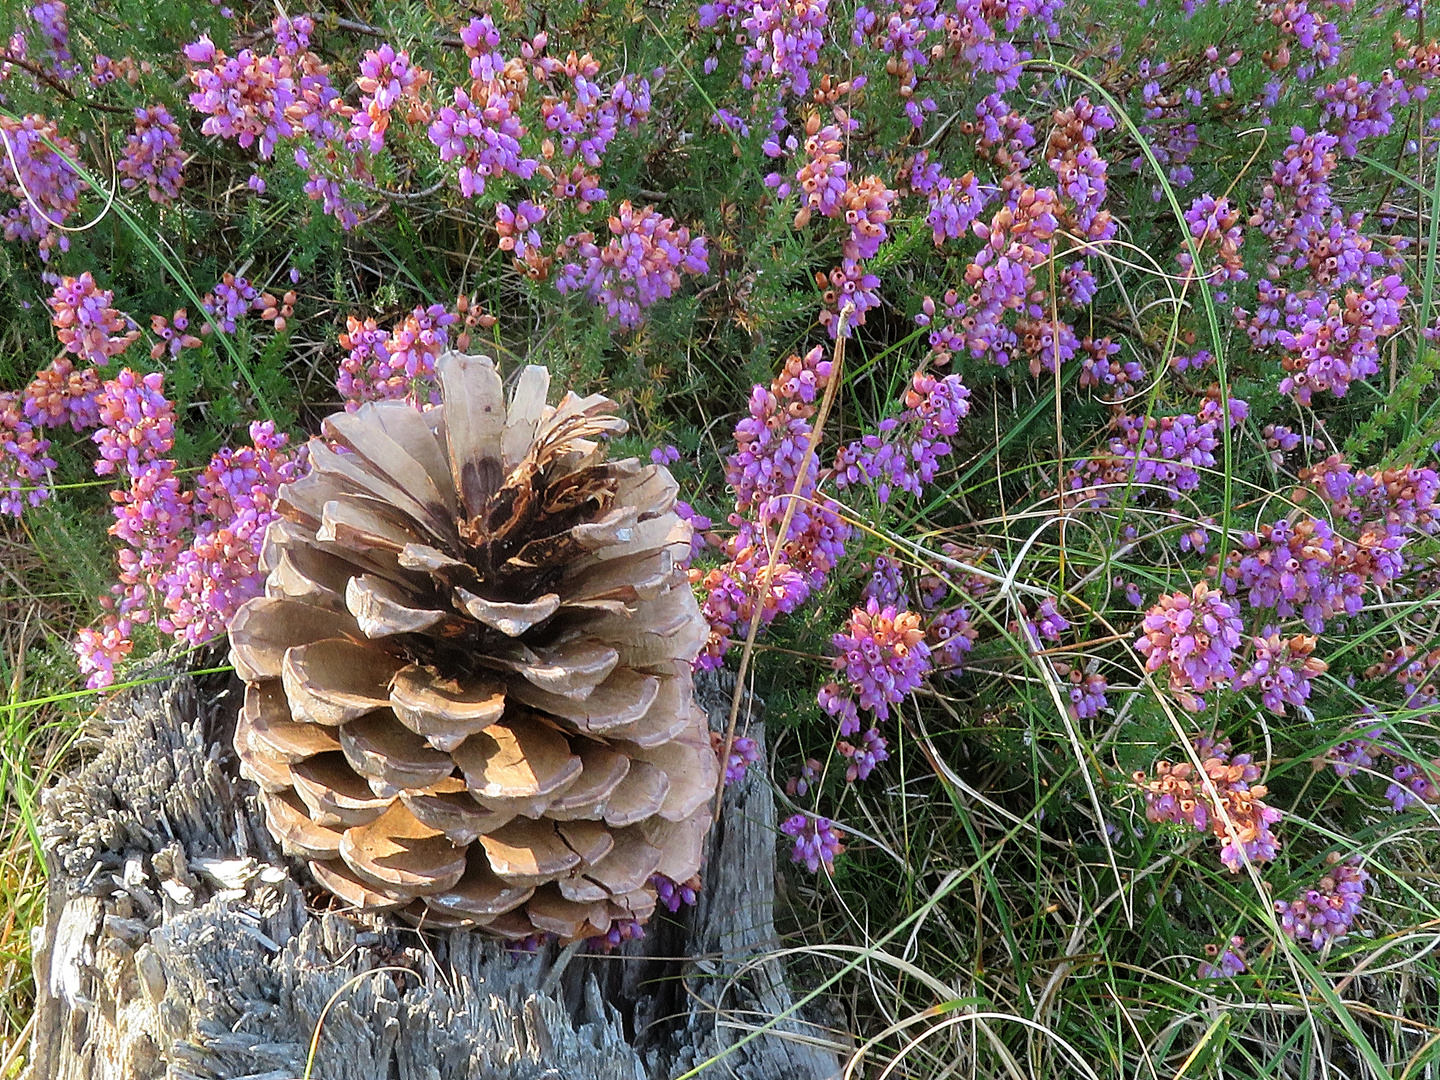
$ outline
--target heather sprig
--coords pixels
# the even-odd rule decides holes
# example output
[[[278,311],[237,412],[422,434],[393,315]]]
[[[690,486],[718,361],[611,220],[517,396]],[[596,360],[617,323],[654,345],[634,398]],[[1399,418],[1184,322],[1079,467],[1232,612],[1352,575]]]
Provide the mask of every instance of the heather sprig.
[[[121,476],[128,482],[112,492],[114,522],[108,531],[124,545],[118,553],[119,578],[101,604],[106,610],[98,628],[82,628],[73,645],[90,687],[105,687],[115,680],[115,666],[133,651],[134,626],[148,623],[188,644],[200,644],[224,632],[231,614],[245,601],[262,592],[265,574],[261,559],[265,529],[276,515],[274,501],[280,485],[303,475],[304,462],[287,449],[287,438],[266,421],[250,425],[251,447],[221,450],[201,473],[193,488],[186,488],[170,454],[176,442],[174,404],[164,395],[162,374],[139,375],[126,368],[102,386],[96,397],[98,428],[92,437],[99,448],[96,474]]]
[[[434,361],[445,349],[449,341],[449,328],[457,322],[459,315],[436,303],[427,307],[418,307],[388,332],[380,329],[373,318],[347,317],[348,331],[340,335],[340,344],[348,353],[340,362],[336,387],[351,412],[365,401],[404,399],[415,401],[438,401],[438,391],[434,384]]]
[[[751,619],[760,577],[769,567],[769,547],[786,514],[785,504],[793,492],[803,499],[791,517],[787,536],[778,539],[782,550],[760,599],[762,628],[781,613],[792,611],[824,582],[843,554],[852,529],[836,513],[838,506],[818,491],[818,463],[813,462],[796,492],[799,469],[812,433],[810,421],[832,373],[832,363],[819,345],[802,356],[792,355],[769,387],[758,384],[752,388],[748,414],[735,427],[736,451],[726,461],[726,478],[734,493],[733,535],[722,543],[728,562],[709,571],[691,570],[692,579],[706,591],[702,609],[713,631],[698,662],[701,667],[717,667],[729,647],[734,628]]]
[[[25,419],[24,407],[16,394],[8,393],[0,396],[0,513],[20,517],[26,506],[37,506],[51,495],[46,482],[50,471],[57,465],[49,455],[50,441],[36,433],[36,425]]]
[[[238,449],[224,448],[207,465],[195,482],[192,506],[194,534],[188,546],[176,554],[172,567],[160,576],[155,586],[162,591],[165,611],[158,624],[161,630],[187,644],[198,645],[224,632],[232,615],[243,602],[262,593],[267,568],[262,563],[265,529],[277,515],[274,503],[279,487],[303,474],[305,463],[287,448],[288,437],[275,431],[273,422],[254,422],[249,430],[252,445]]]
[[[1202,764],[1199,770],[1188,760],[1173,763],[1163,760],[1156,764],[1153,777],[1137,770],[1132,779],[1145,793],[1147,819],[1157,823],[1187,824],[1199,832],[1211,832],[1220,842],[1220,861],[1233,873],[1239,873],[1243,861],[1260,862],[1274,860],[1282,843],[1270,828],[1281,820],[1282,812],[1262,801],[1269,791],[1266,785],[1256,783],[1262,773],[1249,754],[1234,754],[1229,741],[1196,736],[1192,740],[1193,752]]]
[[[181,129],[163,105],[135,109],[135,126],[117,166],[124,178],[120,181],[122,188],[131,189],[143,186],[152,202],[167,204],[175,202],[184,181],[183,174],[184,157],[180,143]]]
[[[268,161],[282,144],[292,144],[292,160],[308,175],[303,189],[347,230],[355,227],[365,206],[347,195],[345,179],[370,180],[364,158],[353,153],[347,143],[356,107],[346,103],[330,80],[328,65],[309,46],[315,23],[309,16],[278,16],[271,26],[274,48],[266,54],[245,48],[231,58],[206,35],[185,47],[184,54],[190,66],[189,78],[195,89],[188,97],[192,108],[207,116],[200,129],[206,134],[234,140],[241,148],[255,147],[262,161]]]
[[[822,864],[828,869],[832,868],[835,857],[844,852],[845,847],[840,838],[841,830],[829,819],[806,814],[797,814],[783,821],[779,830],[794,841],[791,856],[792,862],[802,865],[813,874],[819,872]]]
[[[1338,855],[1330,854],[1326,871],[1313,888],[1308,889],[1290,901],[1275,901],[1275,908],[1282,931],[1296,940],[1318,951],[1330,943],[1340,941],[1348,934],[1359,914],[1371,876],[1356,857],[1342,862]]]
[[[573,252],[580,261],[565,262],[556,280],[556,288],[563,293],[582,292],[623,328],[637,328],[644,320],[644,311],[657,301],[671,297],[680,284],[681,274],[698,275],[709,271],[705,237],[691,237],[690,231],[648,207],[638,212],[628,201],[620,204],[618,211],[607,223],[611,236],[602,248],[592,233],[574,235],[557,249],[556,258],[565,259]]]
[[[13,204],[3,207],[3,234],[6,240],[36,242],[41,259],[49,261],[53,252],[69,251],[71,237],[61,228],[76,211],[83,185],[70,162],[80,157],[76,143],[60,132],[57,123],[33,112],[18,119],[0,115],[0,144],[4,152],[0,159],[0,186]]]
[[[1147,613],[1142,624],[1143,633],[1135,642],[1135,647],[1145,658],[1146,671],[1167,673],[1169,686],[1182,706],[1190,711],[1198,711],[1205,706],[1198,694],[1228,686],[1237,675],[1233,658],[1240,645],[1244,626],[1236,605],[1227,602],[1222,594],[1201,581],[1188,593],[1180,592],[1163,596]]]
[[[1218,979],[1229,979],[1243,973],[1247,970],[1245,959],[1245,938],[1240,935],[1234,935],[1226,941],[1220,944],[1209,943],[1205,946],[1206,960],[1199,965],[1198,973],[1201,978]]]
[[[1278,715],[1285,715],[1287,704],[1301,711],[1310,697],[1312,681],[1327,670],[1326,661],[1313,655],[1316,644],[1315,636],[1299,635],[1283,640],[1277,632],[1254,639],[1254,654],[1249,666],[1234,683],[1237,688],[1255,688],[1259,690],[1265,708]]]
[[[970,412],[969,391],[955,374],[938,378],[928,373],[916,373],[904,398],[905,412],[881,422],[876,432],[846,446],[837,455],[834,466],[834,483],[841,490],[857,485],[873,487],[880,502],[886,503],[895,490],[921,496],[926,485],[935,481],[943,458],[952,452],[948,439],[958,433],[961,420]]]
[[[77,278],[67,276],[58,280],[48,303],[53,312],[51,323],[65,352],[96,366],[106,366],[111,358],[122,354],[141,334],[131,319],[113,307],[114,291],[100,289],[90,272],[86,271]]]
[[[872,595],[863,608],[855,608],[844,631],[836,633],[832,640],[838,654],[834,662],[835,670],[844,674],[854,691],[860,707],[872,712],[878,721],[889,719],[891,706],[899,704],[910,692],[918,687],[932,664],[919,613],[897,611],[893,605],[881,606]]]

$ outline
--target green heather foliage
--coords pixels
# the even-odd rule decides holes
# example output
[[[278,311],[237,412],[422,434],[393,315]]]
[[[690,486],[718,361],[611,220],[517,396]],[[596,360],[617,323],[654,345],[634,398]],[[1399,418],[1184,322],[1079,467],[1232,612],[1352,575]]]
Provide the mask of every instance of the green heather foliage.
[[[1391,0],[760,0],[662,5],[623,0],[467,6],[412,0],[288,12],[191,0],[43,0],[0,12],[0,555],[0,784],[9,841],[0,862],[0,968],[10,1040],[25,1023],[28,928],[40,917],[36,799],[104,690],[140,678],[163,650],[204,665],[237,604],[261,590],[260,543],[280,484],[306,469],[302,444],[331,410],[377,399],[434,400],[433,360],[450,346],[548,365],[559,385],[615,397],[632,427],[616,450],[670,463],[697,533],[689,574],[714,631],[699,664],[739,668],[769,705],[770,760],[737,730],[727,769],[765,769],[782,804],[791,960],[867,1076],[1422,1076],[1437,1067],[1440,792],[1437,497],[1440,160],[1430,90],[1440,51],[1423,6]]]

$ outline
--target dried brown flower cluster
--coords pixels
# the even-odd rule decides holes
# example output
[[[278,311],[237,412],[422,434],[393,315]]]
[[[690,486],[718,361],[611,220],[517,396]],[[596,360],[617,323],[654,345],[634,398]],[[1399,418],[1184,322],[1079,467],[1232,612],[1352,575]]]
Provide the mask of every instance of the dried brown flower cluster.
[[[397,910],[423,926],[476,926],[513,940],[543,931],[571,939],[606,933],[614,922],[648,919],[656,904],[653,874],[684,882],[698,871],[718,770],[704,714],[694,703],[691,664],[708,631],[676,560],[689,550],[691,527],[673,511],[677,486],[663,466],[607,460],[602,438],[626,429],[607,398],[570,395],[547,407],[548,373],[534,365],[521,371],[507,409],[500,376],[490,359],[449,353],[436,364],[443,404],[424,413],[403,402],[373,403],[329,417],[309,448],[312,472],[280,492],[281,514],[265,537],[266,594],[241,608],[230,629],[233,661],[248,686],[235,741],[245,775],[259,783],[270,827],[288,851],[306,859],[319,883],[358,909]]]

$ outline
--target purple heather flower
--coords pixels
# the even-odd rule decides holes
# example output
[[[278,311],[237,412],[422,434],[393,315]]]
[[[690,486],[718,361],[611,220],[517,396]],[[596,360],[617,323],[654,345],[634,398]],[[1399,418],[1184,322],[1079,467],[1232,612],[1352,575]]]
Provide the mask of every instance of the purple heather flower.
[[[166,206],[175,200],[183,183],[182,170],[185,157],[180,147],[180,129],[162,104],[145,109],[137,108],[135,112],[136,125],[116,166],[123,177],[120,185],[128,190],[143,185],[152,201]]]
[[[857,706],[848,692],[842,689],[838,683],[831,682],[822,686],[817,696],[817,702],[826,713],[837,720],[841,737],[848,737],[859,731],[860,725]]]
[[[1107,161],[1099,156],[1093,144],[1098,131],[1113,130],[1115,123],[1106,106],[1094,106],[1087,97],[1082,96],[1071,106],[1054,111],[1057,129],[1049,144],[1055,154],[1046,162],[1056,175],[1060,192],[1073,206],[1072,214],[1079,231],[1096,243],[1112,240],[1117,227],[1103,207],[1107,194]]]
[[[841,449],[834,463],[834,482],[841,490],[852,485],[873,486],[880,501],[887,502],[893,490],[901,490],[920,497],[925,484],[932,483],[939,472],[941,459],[952,453],[948,438],[958,433],[961,420],[970,413],[969,391],[955,374],[939,378],[927,373],[916,373],[905,396],[906,409],[900,416],[882,421],[876,434],[865,436]]]
[[[335,385],[352,412],[364,401],[406,399],[419,403],[433,401],[438,397],[433,382],[435,360],[449,345],[449,329],[458,319],[458,315],[438,304],[418,308],[388,332],[377,327],[373,319],[360,320],[352,316],[348,320],[348,331],[340,336],[340,344],[349,351],[341,361]]]
[[[972,171],[957,179],[943,175],[938,164],[929,163],[927,152],[921,150],[910,163],[910,186],[915,193],[926,197],[929,205],[926,221],[931,228],[933,242],[938,247],[948,239],[960,241],[969,235],[971,225],[985,208],[989,195],[980,185]]]
[[[261,159],[269,159],[280,139],[294,137],[295,129],[287,113],[298,100],[297,88],[290,67],[279,54],[260,56],[247,48],[232,59],[216,48],[207,35],[184,48],[186,59],[195,66],[189,75],[196,91],[189,95],[190,105],[208,117],[201,126],[203,134],[236,140],[243,149],[258,144]]]
[[[354,228],[364,207],[345,196],[344,182],[347,178],[368,179],[367,165],[346,143],[355,108],[346,104],[330,80],[327,65],[308,48],[314,21],[307,15],[292,19],[282,15],[272,21],[274,51],[261,55],[247,48],[231,58],[204,36],[184,48],[194,92],[189,95],[190,105],[207,117],[200,128],[204,134],[233,140],[244,149],[255,145],[262,160],[269,160],[282,142],[293,141],[292,159],[309,174],[303,189],[345,228]],[[250,187],[263,191],[262,181]]]
[[[682,273],[693,275],[708,273],[709,267],[705,237],[692,238],[688,227],[675,228],[673,220],[661,217],[652,207],[638,212],[626,200],[608,223],[612,236],[604,248],[598,247],[590,233],[582,233],[563,246],[564,251],[574,251],[584,262],[566,262],[555,282],[560,293],[583,292],[623,328],[634,329],[645,321],[645,310],[658,300],[670,298],[679,287]]]
[[[1064,297],[1067,303],[1075,307],[1087,307],[1092,303],[1098,291],[1099,285],[1092,271],[1082,261],[1078,260],[1069,265],[1062,271],[1060,285]]]
[[[737,782],[743,778],[748,767],[759,760],[759,747],[756,740],[745,736],[736,736],[733,740],[730,752],[725,763],[725,782],[727,786]]]
[[[1376,84],[1353,75],[1315,90],[1314,95],[1330,125],[1335,129],[1340,152],[1351,158],[1359,153],[1359,142],[1385,136],[1390,133],[1394,120],[1392,110],[1406,93],[1404,84],[1389,70],[1381,73]]]
[[[55,123],[37,114],[30,114],[16,120],[0,116],[0,188],[15,203],[0,216],[5,239],[37,243],[41,259],[47,262],[53,250],[69,251],[69,235],[59,228],[77,208],[82,185],[75,170],[65,160],[80,160],[79,150],[74,142],[60,134]]]
[[[387,42],[377,50],[367,50],[359,66],[357,85],[361,92],[360,103],[352,118],[352,125],[347,137],[352,145],[365,147],[372,154],[379,153],[383,146],[392,111],[400,104],[407,93],[413,97],[416,90],[429,81],[429,73],[411,63],[408,52],[395,50]]]
[[[812,758],[805,761],[798,777],[791,777],[786,783],[786,793],[793,797],[805,797],[818,781],[822,768],[821,763],[817,760]]]
[[[850,41],[857,50],[868,44],[888,58],[886,71],[894,76],[907,115],[916,129],[922,126],[925,116],[937,107],[933,100],[919,95],[921,75],[934,59],[947,54],[958,66],[951,78],[975,79],[982,75],[993,76],[995,88],[1001,93],[1017,87],[1023,63],[1031,54],[1022,47],[1021,38],[1054,32],[1054,17],[1061,5],[1050,0],[1035,3],[1013,3],[1002,5],[946,8],[930,5],[863,4],[856,8]],[[1031,24],[1025,36],[1016,34],[1027,19]]]
[[[69,34],[67,6],[62,0],[42,0],[29,8],[30,14],[39,30],[52,66],[59,75],[66,76],[73,73],[70,62],[73,58],[68,46]]]
[[[1014,191],[987,223],[975,220],[970,231],[985,242],[964,274],[973,290],[965,303],[947,298],[948,315],[959,322],[938,331],[946,353],[964,350],[976,359],[987,358],[1001,366],[1008,366],[1021,339],[1005,319],[1010,312],[1027,306],[1039,286],[1035,272],[1052,257],[1052,240],[1065,212],[1054,189],[1026,187]],[[1045,335],[1033,334],[1029,345],[1044,355],[1044,362],[1053,366],[1056,340],[1060,341],[1062,356],[1073,347],[1074,331],[1066,325],[1062,331],[1047,327]],[[1042,357],[1036,356],[1031,370],[1038,373]],[[934,333],[931,347],[939,347]]]
[[[1182,493],[1196,490],[1200,483],[1200,470],[1216,468],[1215,451],[1220,445],[1218,425],[1208,418],[1186,414],[1172,417],[1121,417],[1120,422],[1121,437],[1111,441],[1111,451],[1132,466],[1134,483],[1161,485],[1174,499]]]
[[[1355,615],[1362,609],[1365,591],[1370,584],[1384,585],[1404,572],[1403,546],[1408,525],[1400,521],[1367,523],[1357,543],[1339,535],[1325,519],[1306,516],[1292,522],[1283,520],[1242,536],[1239,550],[1233,554],[1234,563],[1224,576],[1225,588],[1232,595],[1242,588],[1248,589],[1248,602],[1256,608],[1273,608],[1281,618],[1302,617],[1313,634],[1322,633],[1328,618]]]
[[[51,321],[66,352],[97,366],[106,366],[111,358],[124,352],[139,336],[139,331],[128,317],[113,307],[114,291],[100,289],[88,271],[77,277],[64,276],[56,281],[52,295],[46,302],[53,312]]]
[[[609,953],[628,941],[642,939],[645,935],[644,926],[637,918],[613,919],[605,935],[598,935],[587,939],[587,945],[600,953]],[[530,936],[519,943],[512,943],[511,948],[515,951],[533,953],[549,940],[550,935],[540,934]]]
[[[1349,931],[1358,915],[1371,875],[1361,866],[1357,856],[1342,863],[1332,854],[1330,865],[1315,887],[1307,890],[1289,902],[1276,901],[1275,908],[1282,931],[1297,941],[1308,944],[1318,952],[1329,943],[1342,939]]]
[[[735,2],[720,1],[701,3],[699,10],[701,28],[729,34],[743,46],[741,83],[747,89],[752,89],[759,80],[774,80],[783,91],[804,97],[810,90],[809,70],[819,62],[819,51],[825,42],[824,31],[828,24],[828,0],[742,0]]]
[[[217,327],[226,333],[235,333],[238,319],[255,307],[259,293],[246,279],[227,272],[204,299],[202,305],[212,328]]]
[[[706,530],[712,529],[713,523],[709,517],[698,513],[687,503],[682,500],[677,500],[675,508],[677,515],[683,520],[689,522],[692,528],[690,555],[680,563],[688,569],[690,562],[704,550],[708,542],[705,535]]]
[[[1427,535],[1435,531],[1437,519],[1437,500],[1440,496],[1440,474],[1433,468],[1408,465],[1400,468],[1370,472],[1358,471],[1335,455],[1302,474],[1336,515],[1363,532],[1370,528],[1397,526],[1406,529],[1412,528]]]
[[[1347,778],[1372,769],[1379,760],[1386,755],[1388,749],[1379,741],[1382,731],[1378,728],[1367,732],[1357,733],[1355,737],[1339,744],[1331,749],[1325,759],[1333,768],[1338,777]]]
[[[791,855],[792,862],[804,865],[812,873],[818,873],[822,862],[828,870],[833,869],[833,858],[844,851],[839,828],[828,819],[802,813],[794,815],[780,825],[781,832],[795,840]]]
[[[252,447],[222,450],[201,473],[195,492],[182,489],[173,460],[164,457],[174,445],[174,408],[164,396],[160,374],[139,377],[127,369],[103,385],[96,401],[100,429],[93,437],[102,449],[95,471],[104,476],[123,464],[129,486],[113,493],[116,504],[110,532],[121,541],[118,580],[102,603],[108,608],[99,628],[80,632],[74,647],[92,688],[112,683],[115,663],[130,652],[133,624],[149,623],[189,644],[197,644],[223,632],[230,617],[244,601],[261,593],[265,575],[259,564],[265,529],[276,514],[274,505],[280,485],[298,478],[303,468],[269,421],[251,425]]]
[[[0,394],[0,513],[20,518],[26,505],[36,506],[49,497],[48,474],[57,464],[49,456],[50,440],[37,435],[37,426],[25,418],[19,397],[13,393]]]
[[[1403,323],[1403,306],[1408,290],[1398,275],[1392,274],[1366,284],[1362,290],[1348,289],[1342,300],[1322,293],[1305,302],[1301,318],[1297,321],[1298,333],[1284,328],[1277,333],[1277,342],[1288,352],[1283,365],[1287,374],[1278,385],[1282,393],[1292,394],[1301,405],[1311,405],[1313,392],[1329,390],[1337,397],[1344,397],[1350,384],[1378,373],[1380,342],[1397,331]]]
[[[1073,719],[1092,719],[1101,711],[1109,708],[1106,692],[1108,688],[1107,680],[1101,675],[1097,673],[1086,674],[1078,669],[1072,668],[1061,673],[1068,677],[1069,686],[1067,692],[1069,702],[1067,709]],[[1056,664],[1058,671],[1064,666]]]
[[[711,122],[717,126],[733,132],[743,138],[748,138],[751,130],[749,124],[739,115],[730,109],[721,107],[716,109],[711,118]]]
[[[1182,553],[1194,552],[1200,554],[1204,554],[1208,548],[1209,538],[1209,531],[1206,526],[1209,525],[1213,527],[1214,523],[1211,518],[1201,522],[1187,522],[1181,532],[1178,547]]]
[[[823,275],[817,274],[817,283],[823,287],[820,321],[832,338],[852,336],[855,327],[864,324],[867,312],[879,306],[881,301],[879,290],[881,283],[879,277],[867,269],[863,261],[846,258],[821,282]],[[840,314],[847,306],[851,311],[842,324]]]
[[[1201,963],[1198,971],[1199,977],[1209,979],[1229,979],[1246,971],[1244,947],[1245,940],[1243,936],[1236,935],[1220,945],[1210,944],[1205,946],[1206,960]]]
[[[835,123],[821,127],[818,116],[812,116],[807,124],[804,148],[806,159],[794,175],[801,195],[802,209],[796,225],[802,228],[814,212],[833,219],[844,214],[842,202],[847,190],[849,166],[844,159],[843,133]],[[777,179],[771,186],[785,187],[776,175]]]
[[[1101,390],[1103,399],[1118,401],[1133,395],[1146,381],[1145,369],[1137,362],[1120,360],[1121,345],[1107,337],[1097,339],[1088,337],[1080,341],[1081,365],[1078,380],[1079,387]]]
[[[1213,248],[1219,265],[1202,270],[1206,279],[1212,283],[1247,280],[1248,275],[1244,269],[1240,251],[1243,240],[1240,224],[1241,216],[1239,210],[1225,197],[1218,199],[1208,192],[1193,200],[1183,215],[1197,250],[1203,255]],[[1187,245],[1176,258],[1182,269],[1182,281],[1188,282],[1193,279],[1193,257]]]
[[[1133,582],[1117,577],[1114,582],[1115,587],[1122,589],[1128,603],[1137,609],[1144,606],[1144,598],[1137,585]]]
[[[948,669],[946,673],[953,676],[959,674],[966,654],[972,649],[978,633],[971,621],[970,609],[964,605],[935,613],[926,628],[926,639],[933,658],[939,666]]]
[[[1208,350],[1200,349],[1191,354],[1177,354],[1172,357],[1170,363],[1171,369],[1178,373],[1190,370],[1199,371],[1209,365],[1214,358]]]
[[[100,447],[100,458],[95,465],[97,475],[111,475],[122,465],[129,476],[135,476],[148,464],[162,458],[174,446],[174,406],[163,394],[163,377],[159,372],[140,376],[127,368],[121,371],[116,379],[106,382],[99,402],[101,429],[92,437]]]
[[[899,565],[896,561],[886,556],[880,555],[874,560],[873,571],[862,590],[862,599],[875,598],[879,603],[904,606],[903,596],[904,586]]]
[[[53,428],[68,422],[73,430],[79,432],[95,427],[99,422],[97,399],[100,388],[98,369],[92,367],[77,371],[67,355],[62,354],[35,375],[18,399],[19,410],[27,422],[39,428]],[[7,411],[18,403],[14,395],[6,395],[2,400]]]
[[[1302,444],[1302,436],[1284,425],[1270,424],[1264,427],[1261,432],[1272,463],[1277,469],[1284,464],[1285,455],[1297,449]]]
[[[1055,600],[1048,597],[1039,604],[1036,621],[1031,624],[1040,638],[1053,642],[1058,642],[1065,631],[1072,626],[1057,609]]]
[[[515,259],[523,261],[531,252],[539,249],[542,242],[538,226],[547,217],[548,209],[529,200],[521,200],[514,209],[502,202],[495,205],[500,249],[511,253]]]
[[[287,448],[287,437],[275,431],[273,422],[256,422],[250,426],[251,446],[239,449],[223,448],[199,475],[192,507],[195,534],[188,547],[176,556],[173,567],[161,575],[157,583],[167,612],[158,622],[159,628],[189,645],[199,644],[225,632],[231,617],[246,600],[262,594],[266,573],[260,562],[267,525],[278,516],[275,504],[280,486],[298,478],[305,469]]]
[[[785,517],[809,439],[815,398],[828,381],[831,363],[818,346],[804,356],[792,355],[769,389],[759,384],[752,389],[748,415],[735,425],[736,452],[726,460],[726,480],[734,490],[736,512],[730,519],[738,531],[723,545],[730,562],[707,573],[701,582],[708,593],[701,608],[713,631],[698,661],[701,668],[716,666],[728,648],[732,632],[742,619],[749,619],[756,592],[754,584],[768,566],[774,531]],[[780,613],[792,611],[822,584],[843,554],[852,529],[838,516],[836,503],[817,492],[818,464],[813,462],[800,485],[788,536],[782,539],[781,556],[762,596],[762,626]]]
[[[1396,813],[1421,804],[1435,805],[1440,802],[1440,777],[1432,764],[1419,764],[1408,761],[1402,761],[1392,766],[1392,782],[1387,788],[1385,796]]]
[[[174,462],[164,457],[174,445],[174,407],[163,395],[162,375],[155,373],[141,377],[126,368],[115,379],[104,382],[96,401],[101,428],[92,436],[102,453],[94,468],[99,475],[111,475],[121,466],[129,485],[113,493],[115,504],[110,532],[125,544],[119,555],[119,579],[103,602],[109,610],[99,631],[86,628],[74,644],[82,671],[90,673],[87,686],[108,686],[114,679],[114,664],[130,652],[131,623],[152,622],[155,607],[153,585],[181,551],[191,520],[191,494],[181,489]]]
[[[139,76],[139,68],[130,57],[115,60],[103,54],[96,54],[92,61],[90,79],[92,85],[98,87],[107,85],[119,79],[134,80]],[[13,54],[15,49],[8,50]]]
[[[890,705],[898,704],[917,687],[931,666],[931,654],[917,613],[899,612],[891,605],[881,606],[872,596],[863,608],[854,609],[845,632],[836,633],[832,640],[839,654],[834,661],[835,670],[843,673],[857,692],[859,707],[871,710],[879,722],[889,718]]]
[[[1254,638],[1255,654],[1250,667],[1236,680],[1235,686],[1241,689],[1254,687],[1260,689],[1264,708],[1277,715],[1285,715],[1287,703],[1299,709],[1303,707],[1311,692],[1311,681],[1326,670],[1328,665],[1313,654],[1316,643],[1315,636],[1299,635],[1284,640],[1272,629],[1268,636]]]
[[[872,727],[864,732],[859,745],[853,745],[847,741],[839,742],[837,748],[839,753],[850,761],[845,776],[847,783],[867,779],[877,764],[888,760],[887,742],[877,729]]]
[[[891,215],[890,204],[898,197],[877,176],[867,176],[858,183],[848,183],[839,200],[838,209],[851,229],[850,237],[842,243],[842,256],[847,261],[858,261],[873,258],[888,235],[887,223]]]
[[[1181,592],[1164,596],[1146,615],[1141,636],[1135,643],[1136,649],[1146,657],[1146,671],[1155,672],[1167,668],[1171,687],[1184,707],[1196,712],[1202,705],[1196,694],[1227,685],[1237,674],[1231,657],[1240,646],[1243,627],[1236,605],[1228,603],[1221,594],[1202,581],[1196,584],[1191,596]]]
[[[656,891],[657,901],[673,914],[679,911],[680,906],[696,906],[701,883],[698,876],[682,883],[658,873],[649,878],[649,883]]]

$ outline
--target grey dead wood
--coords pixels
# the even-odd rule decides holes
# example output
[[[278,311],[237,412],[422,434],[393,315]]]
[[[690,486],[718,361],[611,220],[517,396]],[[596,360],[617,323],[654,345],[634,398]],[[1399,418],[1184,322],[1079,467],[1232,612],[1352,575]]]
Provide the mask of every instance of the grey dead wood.
[[[645,938],[606,958],[547,949],[521,956],[468,932],[420,933],[373,917],[365,921],[310,906],[322,902],[301,865],[283,856],[266,831],[250,783],[238,779],[229,747],[240,684],[178,675],[116,697],[90,740],[89,763],[45,794],[42,831],[49,877],[45,924],[33,933],[37,1007],[29,1072],[33,1080],[137,1080],[141,1078],[282,1080],[304,1076],[312,1038],[325,1013],[310,1074],[318,1080],[438,1080],[455,1077],[507,1080],[670,1080],[703,1065],[705,1075],[761,1080],[826,1080],[843,1064],[829,1033],[804,1019],[779,960],[764,958],[780,944],[774,927],[776,810],[767,780],[753,769],[727,792],[724,814],[707,850],[704,893],[683,920],[656,919]],[[696,688],[715,728],[727,720],[732,682],[707,674]],[[745,1043],[745,1036],[777,1017],[787,1017]],[[755,715],[748,730],[763,743],[763,725]]]

